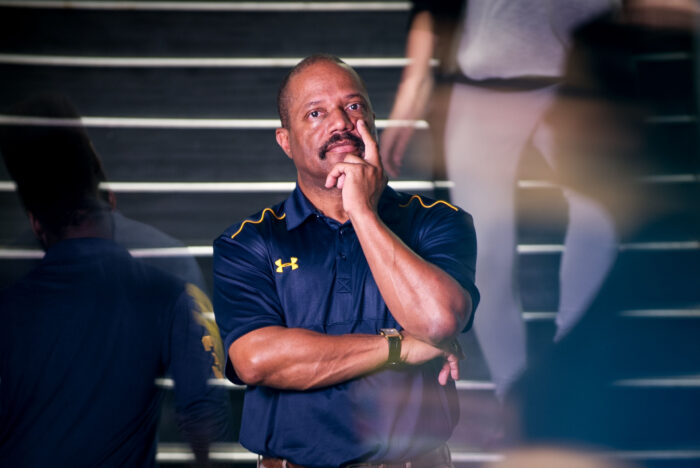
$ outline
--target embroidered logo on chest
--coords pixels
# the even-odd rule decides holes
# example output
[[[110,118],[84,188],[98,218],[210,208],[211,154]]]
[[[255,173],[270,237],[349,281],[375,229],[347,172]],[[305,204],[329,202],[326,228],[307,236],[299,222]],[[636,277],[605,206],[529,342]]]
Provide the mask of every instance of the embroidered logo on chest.
[[[292,257],[291,256],[290,261],[291,262],[283,263],[281,258],[275,261],[275,265],[277,266],[276,271],[278,273],[283,273],[285,268],[290,267],[291,267],[291,270],[295,270],[299,268],[298,263],[297,265],[298,258],[296,257]]]

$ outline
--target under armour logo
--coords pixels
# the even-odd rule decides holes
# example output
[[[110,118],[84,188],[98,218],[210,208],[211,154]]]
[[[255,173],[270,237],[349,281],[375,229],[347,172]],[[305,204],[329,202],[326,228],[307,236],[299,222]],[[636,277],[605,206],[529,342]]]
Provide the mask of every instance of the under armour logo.
[[[277,266],[276,271],[278,273],[283,273],[285,267],[291,267],[292,270],[295,270],[299,268],[298,264],[297,263],[298,258],[294,257],[290,257],[290,262],[286,263],[283,263],[281,258],[275,261],[275,265]]]

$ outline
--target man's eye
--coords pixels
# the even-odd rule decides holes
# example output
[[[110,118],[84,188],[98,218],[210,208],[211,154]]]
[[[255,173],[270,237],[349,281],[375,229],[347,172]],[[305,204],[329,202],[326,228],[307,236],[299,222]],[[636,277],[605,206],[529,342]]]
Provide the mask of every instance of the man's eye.
[[[309,112],[309,117],[314,118],[316,118],[320,116],[320,112],[316,110]]]
[[[348,106],[348,108],[351,110],[357,110],[361,109],[361,104],[357,103],[353,103]]]

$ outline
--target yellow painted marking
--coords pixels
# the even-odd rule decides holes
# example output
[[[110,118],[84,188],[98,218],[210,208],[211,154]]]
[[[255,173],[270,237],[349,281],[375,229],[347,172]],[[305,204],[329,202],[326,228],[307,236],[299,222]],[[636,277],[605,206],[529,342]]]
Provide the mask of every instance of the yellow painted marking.
[[[279,216],[270,208],[265,208],[262,213],[260,217],[257,221],[249,220],[244,220],[240,227],[231,237],[231,239],[235,238],[242,230],[247,223],[258,224],[262,222],[267,212],[270,212],[275,219],[281,220],[286,217],[286,213]]]
[[[212,372],[216,378],[223,378],[222,365],[224,361],[224,356],[223,345],[221,341],[219,330],[215,322],[207,318],[204,314],[213,310],[211,302],[205,293],[194,284],[187,283],[186,288],[187,292],[193,300],[194,306],[193,315],[197,323],[206,329],[207,334],[202,337],[202,344],[206,352],[212,353],[213,361]]]
[[[298,258],[296,257],[291,257],[290,262],[286,263],[282,263],[282,259],[279,259],[275,261],[275,265],[277,266],[276,271],[278,273],[283,273],[285,267],[291,267],[292,270],[295,270],[299,268],[298,263],[297,265]]]
[[[421,205],[425,208],[431,208],[438,204],[443,204],[447,206],[455,211],[458,211],[458,208],[447,202],[442,200],[438,200],[431,204],[427,205],[423,202],[422,198],[418,195],[413,195],[406,204],[400,205],[398,206],[402,207],[406,207],[410,205],[414,199],[417,199]]]

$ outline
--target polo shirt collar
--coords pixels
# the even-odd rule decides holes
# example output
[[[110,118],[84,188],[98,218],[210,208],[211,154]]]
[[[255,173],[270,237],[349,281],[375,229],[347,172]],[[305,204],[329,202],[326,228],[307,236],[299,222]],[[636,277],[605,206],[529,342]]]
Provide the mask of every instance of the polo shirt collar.
[[[79,258],[86,257],[93,257],[109,253],[110,254],[117,253],[128,254],[125,249],[109,239],[90,237],[83,237],[81,238],[74,238],[61,240],[50,247],[46,252],[44,257],[44,261],[49,262],[72,262]]]
[[[312,216],[325,217],[308,199],[297,185],[285,203],[286,222],[287,230],[289,231],[301,225],[308,218]],[[399,196],[392,188],[387,185],[382,194],[378,206],[378,211],[380,216],[386,223],[395,220],[398,216],[398,212]]]
[[[285,204],[286,223],[288,231],[294,229],[302,224],[305,220],[311,216],[320,214],[318,211],[302,192],[297,183],[297,185],[294,190],[288,198]]]
[[[379,201],[377,210],[380,217],[385,223],[392,223],[396,221],[400,218],[399,206],[400,202],[399,194],[387,185],[384,190]]]

